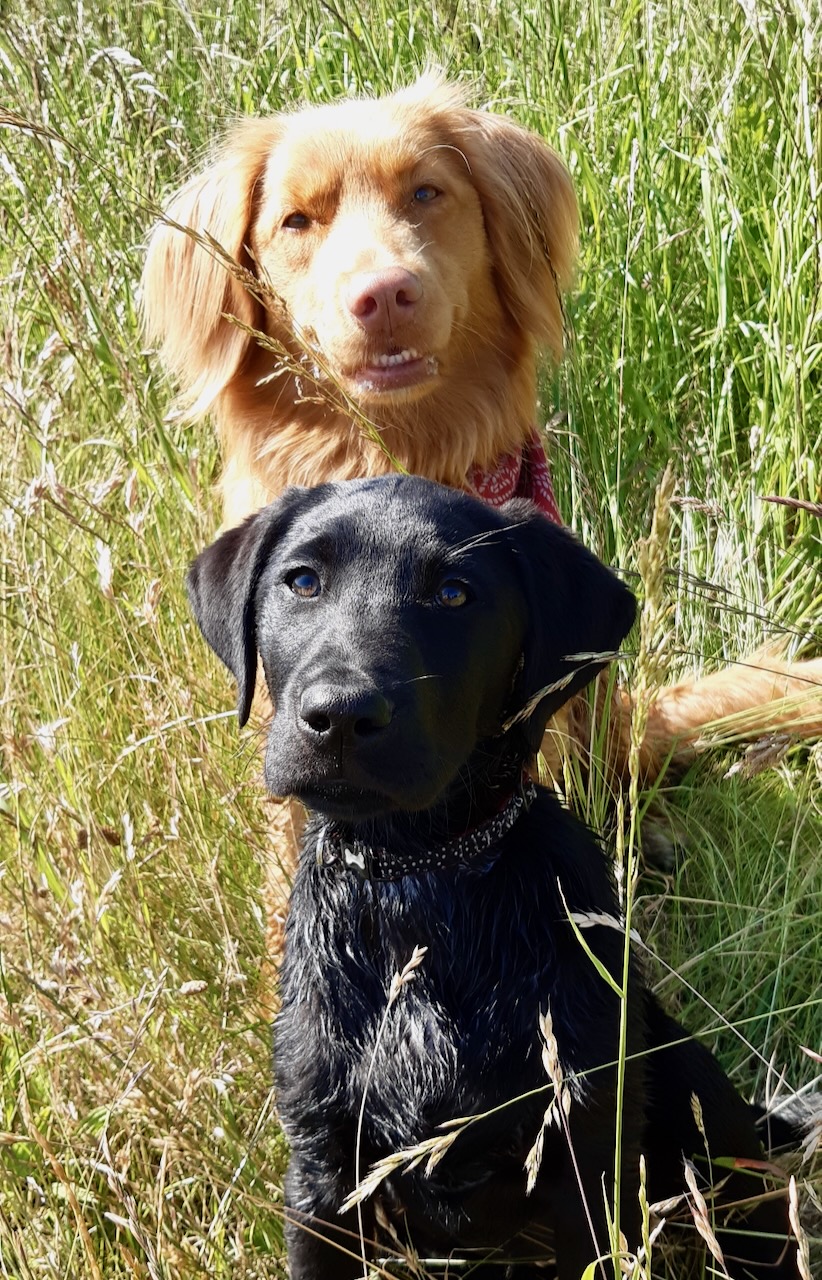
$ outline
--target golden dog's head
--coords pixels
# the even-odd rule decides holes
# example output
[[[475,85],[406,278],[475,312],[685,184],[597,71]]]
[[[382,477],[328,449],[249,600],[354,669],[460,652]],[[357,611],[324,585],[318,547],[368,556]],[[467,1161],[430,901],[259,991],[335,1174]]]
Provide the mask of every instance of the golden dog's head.
[[[255,339],[225,315],[287,341],[290,323],[322,357],[323,365],[365,411],[378,417],[381,406],[425,400],[445,380],[469,382],[480,375],[490,351],[545,345],[558,356],[562,345],[561,291],[572,271],[577,229],[575,198],[568,174],[559,159],[540,139],[508,120],[466,108],[461,91],[430,74],[403,91],[378,100],[351,100],[238,124],[212,165],[190,180],[169,204],[167,218],[152,234],[144,279],[144,302],[150,336],[157,338],[195,413],[206,409],[245,365]],[[180,227],[203,233],[275,291],[287,308],[288,320],[264,309],[221,259]]]

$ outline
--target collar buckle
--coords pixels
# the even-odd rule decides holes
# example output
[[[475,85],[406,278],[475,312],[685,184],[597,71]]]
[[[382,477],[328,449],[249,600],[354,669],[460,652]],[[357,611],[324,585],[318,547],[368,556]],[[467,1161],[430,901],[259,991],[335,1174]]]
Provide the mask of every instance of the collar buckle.
[[[343,866],[355,873],[362,881],[374,879],[373,857],[371,848],[360,840],[356,838],[352,840],[341,840],[340,856]]]

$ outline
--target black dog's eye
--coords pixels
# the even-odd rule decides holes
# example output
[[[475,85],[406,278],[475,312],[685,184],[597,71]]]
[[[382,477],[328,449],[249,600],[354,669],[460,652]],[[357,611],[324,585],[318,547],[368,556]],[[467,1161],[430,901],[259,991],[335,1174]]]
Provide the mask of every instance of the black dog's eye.
[[[305,214],[296,210],[284,219],[282,224],[283,228],[294,231],[299,231],[307,229],[310,224],[310,218]]]
[[[436,199],[441,193],[439,189],[430,184],[423,184],[414,191],[413,199],[415,203],[429,203]]]
[[[439,604],[449,608],[458,608],[469,602],[469,591],[465,583],[455,579],[448,579],[441,583],[435,594],[435,599]]]
[[[309,569],[302,568],[293,572],[287,579],[287,583],[292,593],[302,598],[313,598],[321,594],[321,585],[318,575]]]

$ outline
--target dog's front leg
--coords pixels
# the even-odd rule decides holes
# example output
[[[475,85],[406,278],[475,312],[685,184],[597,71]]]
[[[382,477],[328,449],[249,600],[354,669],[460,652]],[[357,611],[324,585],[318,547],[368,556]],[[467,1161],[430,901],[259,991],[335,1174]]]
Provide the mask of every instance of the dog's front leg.
[[[597,1280],[605,1280],[613,1274],[605,1197],[612,1203],[613,1195],[613,1179],[609,1175],[613,1157],[607,1145],[587,1151],[583,1143],[576,1145],[576,1164],[573,1175],[570,1171],[555,1205],[555,1245],[558,1280],[578,1280],[596,1258],[607,1259],[595,1273]],[[639,1224],[638,1205],[638,1176],[634,1171],[638,1166],[638,1155],[632,1148],[623,1160],[621,1230],[629,1241],[638,1239]]]
[[[363,1274],[361,1242],[356,1211],[340,1216],[336,1199],[338,1184],[329,1185],[327,1177],[311,1173],[293,1156],[285,1180],[285,1236],[288,1255],[289,1275],[292,1280],[360,1280]],[[364,1206],[363,1230],[369,1254],[369,1237],[373,1236],[374,1222],[368,1206]]]
[[[589,1222],[578,1197],[568,1196],[557,1216],[555,1231],[555,1245],[558,1280],[579,1280],[591,1262],[607,1248],[607,1235],[604,1222],[597,1222],[597,1245],[593,1241]]]

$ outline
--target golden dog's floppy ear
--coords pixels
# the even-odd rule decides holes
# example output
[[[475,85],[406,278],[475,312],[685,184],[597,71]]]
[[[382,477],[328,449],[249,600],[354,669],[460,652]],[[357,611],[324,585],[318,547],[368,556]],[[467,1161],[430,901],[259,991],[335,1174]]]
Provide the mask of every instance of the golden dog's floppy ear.
[[[550,349],[557,361],[563,352],[563,322],[561,294],[571,283],[578,242],[578,209],[572,181],[562,161],[539,137],[511,121],[495,115],[464,109],[458,112],[458,144],[470,168],[472,180],[480,198],[493,259],[497,289],[516,326]]]
[[[282,123],[276,118],[269,120],[249,119],[240,123],[227,139],[216,161],[194,177],[174,196],[164,213],[168,221],[159,221],[151,235],[142,283],[145,326],[149,340],[159,342],[166,365],[179,379],[185,404],[192,416],[204,412],[234,374],[251,339],[243,330],[223,319],[225,314],[235,316],[244,323],[260,328],[260,308],[240,282],[234,279],[219,256],[181,228],[213,238],[225,252],[245,267],[254,269],[247,248],[254,211],[255,191],[267,159],[281,136]]]

